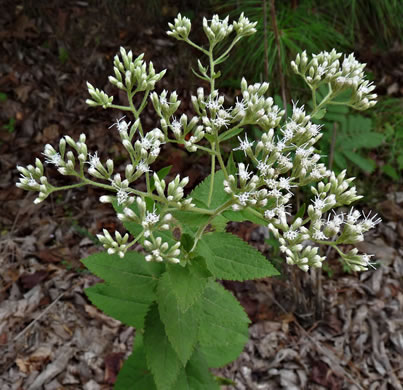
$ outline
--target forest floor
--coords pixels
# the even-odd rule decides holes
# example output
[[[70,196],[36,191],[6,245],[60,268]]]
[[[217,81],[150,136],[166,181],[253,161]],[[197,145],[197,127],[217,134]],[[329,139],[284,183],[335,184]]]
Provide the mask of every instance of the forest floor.
[[[99,281],[80,264],[80,259],[101,249],[94,236],[103,228],[120,228],[112,208],[97,201],[102,192],[86,187],[53,196],[37,206],[32,203],[35,196],[14,187],[19,175],[16,166],[32,163],[41,154],[46,143],[55,144],[66,133],[76,139],[84,131],[90,149],[100,151],[101,157],[112,156],[123,164],[124,150],[120,144],[117,132],[107,128],[122,114],[86,107],[86,81],[112,92],[106,84],[114,54],[120,45],[135,48],[135,55],[144,52],[147,60],[152,59],[157,70],[169,69],[159,88],[172,90],[171,85],[180,85],[179,93],[185,113],[189,111],[190,90],[195,90],[194,80],[188,73],[194,57],[164,35],[165,27],[145,28],[148,16],[141,14],[143,24],[136,28],[140,11],[133,4],[130,16],[118,8],[112,13],[105,1],[102,9],[91,8],[82,0],[57,8],[48,7],[27,9],[17,3],[6,3],[0,17],[0,367],[0,390],[111,389],[124,359],[130,354],[134,331],[95,309],[86,298],[83,289]],[[309,389],[355,389],[370,390],[403,389],[403,188],[384,179],[381,195],[371,201],[371,207],[381,214],[383,221],[359,246],[360,250],[374,254],[380,265],[378,269],[358,274],[346,274],[330,252],[328,267],[321,272],[304,273],[291,267],[282,267],[282,277],[243,283],[223,282],[240,300],[251,320],[250,340],[238,360],[227,367],[216,371],[217,375],[231,379],[236,384],[227,389]],[[171,173],[190,177],[189,189],[209,174],[205,156],[188,153],[179,147],[167,146],[156,168],[173,165]],[[266,242],[268,231],[249,222],[229,225],[230,231],[255,246],[270,258],[273,250]],[[392,74],[384,74],[383,81],[403,92],[403,86]],[[154,128],[155,118],[150,107],[146,110],[145,127]],[[57,184],[65,183],[55,170],[49,169],[49,177]],[[161,11],[171,19],[178,10],[173,5]],[[360,208],[367,209],[369,205],[361,203]]]

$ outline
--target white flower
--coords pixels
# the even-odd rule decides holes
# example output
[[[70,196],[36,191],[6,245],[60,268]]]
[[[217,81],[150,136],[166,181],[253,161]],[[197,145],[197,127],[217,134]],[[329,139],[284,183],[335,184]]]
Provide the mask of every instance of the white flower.
[[[150,225],[154,225],[159,222],[160,216],[157,214],[156,214],[155,210],[152,212],[147,211],[146,218],[145,216],[144,222],[145,224]]]
[[[290,184],[290,181],[293,179],[291,178],[280,177],[279,182],[279,188],[284,189],[288,191],[290,191],[291,187],[295,187]]]
[[[171,128],[174,134],[176,135],[180,135],[182,127],[182,125],[179,121],[174,118],[171,124]]]
[[[316,199],[312,200],[315,211],[316,210],[322,211],[326,206],[327,205],[325,200],[324,200],[319,197],[315,197],[315,198]]]
[[[352,225],[356,223],[361,216],[361,214],[358,210],[354,210],[354,208],[352,208],[347,216],[347,223],[351,224]]]
[[[143,160],[141,160],[136,167],[136,169],[137,171],[142,173],[149,172],[151,171],[149,165]]]
[[[205,104],[205,107],[209,109],[210,110],[214,110],[218,111],[219,110],[223,107],[222,102],[223,99],[218,96],[215,98],[214,99],[211,95],[208,100]]]
[[[286,231],[288,232],[284,232],[283,237],[290,241],[291,241],[295,240],[298,236],[299,233],[297,231],[291,230]]]
[[[108,128],[111,128],[115,126],[116,126],[120,134],[121,133],[126,133],[131,123],[132,122],[126,123],[128,122],[124,121],[125,116],[124,116],[119,119],[113,124]]]
[[[245,156],[247,155],[247,151],[250,150],[254,143],[254,141],[250,142],[247,138],[247,134],[245,132],[245,140],[242,140],[239,136],[237,137],[240,142],[240,146],[238,147],[233,149],[234,151],[241,150],[244,152]]]
[[[249,192],[245,192],[238,195],[234,195],[238,198],[239,205],[240,204],[243,206],[247,206],[247,204],[250,199],[251,193]]]
[[[243,99],[239,101],[238,96],[236,99],[234,111],[235,109],[238,114],[245,114],[246,107],[246,103],[245,103],[244,99]]]
[[[49,157],[49,155],[45,160],[46,163],[52,164],[56,166],[57,167],[61,166],[62,161],[63,161],[60,154],[58,153],[56,153]]]
[[[312,238],[315,240],[326,240],[329,238],[319,229],[314,229],[314,234],[313,232]]]
[[[89,154],[89,160],[88,162],[90,166],[90,168],[97,169],[97,165],[100,164],[100,160],[97,154],[97,152],[96,152],[92,155]]]
[[[373,228],[383,220],[380,218],[375,219],[377,216],[377,214],[374,214],[371,218],[370,216],[371,212],[369,212],[366,216],[363,212],[362,214],[364,218],[364,221],[361,222],[361,224],[364,230],[367,231]]]
[[[275,147],[278,152],[282,152],[286,146],[285,142],[283,141],[278,141],[276,145],[276,147]]]
[[[241,163],[239,164],[238,165],[238,174],[241,180],[243,181],[247,181],[253,173],[252,172],[248,172],[248,166],[244,167],[246,166],[242,163]]]

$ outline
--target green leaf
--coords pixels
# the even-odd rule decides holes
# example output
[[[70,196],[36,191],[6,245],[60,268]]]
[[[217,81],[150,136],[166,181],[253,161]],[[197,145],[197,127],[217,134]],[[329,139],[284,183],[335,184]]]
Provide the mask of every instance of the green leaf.
[[[140,389],[157,390],[152,375],[147,366],[144,346],[143,341],[143,335],[137,330],[133,347],[133,352],[124,363],[122,368],[119,373],[116,381],[114,385],[114,390],[136,390]]]
[[[211,226],[213,227],[214,231],[219,232],[224,232],[226,228],[228,221],[229,220],[222,215],[217,215],[211,222]]]
[[[204,259],[200,257],[195,257],[185,268],[177,265],[169,265],[167,268],[167,274],[169,275],[171,287],[176,297],[177,302],[181,311],[186,311],[200,298],[206,286],[208,279],[211,275],[206,266]]]
[[[222,142],[234,137],[243,131],[243,128],[239,128],[235,127],[229,131],[220,135],[219,137],[219,141]]]
[[[186,233],[182,234],[180,242],[181,242],[181,247],[187,252],[188,252],[192,249],[194,242],[194,240],[192,236]]]
[[[344,155],[351,161],[363,170],[369,173],[370,173],[374,171],[376,167],[376,165],[374,161],[368,158],[363,157],[360,155],[354,152],[350,151],[344,151]]]
[[[231,151],[230,155],[227,162],[227,171],[229,175],[235,175],[235,174],[237,170],[234,160],[233,153],[233,151]]]
[[[239,303],[229,291],[216,282],[210,281],[205,290],[202,299],[198,305],[201,306],[201,316],[199,332],[199,341],[201,350],[206,357],[209,366],[214,367],[218,367],[226,364],[237,358],[242,351],[248,339],[248,325],[250,321],[245,312]]]
[[[160,263],[150,262],[146,262],[144,256],[137,252],[131,251],[126,253],[123,259],[116,255],[110,255],[103,252],[94,254],[82,260],[81,260],[90,271],[110,284],[118,287],[123,286],[129,287],[132,292],[151,291],[156,287],[158,277],[164,270],[164,265]]]
[[[294,218],[294,222],[297,218],[303,218],[304,214],[305,216],[306,207],[306,203],[303,203],[303,204],[299,209]]]
[[[344,156],[341,152],[336,151],[334,155],[334,161],[337,166],[341,169],[346,169],[347,167],[347,161]]]
[[[209,271],[218,279],[235,280],[240,281],[279,275],[278,271],[271,264],[260,252],[237,237],[228,233],[211,233],[203,236],[196,248],[196,252],[201,256],[205,258]]]
[[[220,388],[209,371],[207,363],[202,353],[196,350],[192,357],[185,368],[181,370],[177,381],[173,387],[173,389],[178,390],[220,390]]]
[[[106,314],[116,319],[129,326],[139,328],[143,328],[144,324],[144,319],[151,303],[156,297],[152,290],[138,290],[134,293],[132,288],[128,287],[117,287],[109,285],[105,283],[99,283],[84,290],[86,294],[92,303]]]
[[[214,179],[214,188],[211,203],[209,208],[214,209],[221,205],[230,199],[230,195],[225,192],[223,184],[224,179],[224,175],[221,169],[215,172]],[[210,187],[210,181],[211,175],[210,175],[192,191],[190,195],[193,199],[194,203],[199,207],[207,208],[209,191]]]
[[[259,225],[263,225],[266,226],[267,222],[263,217],[259,217],[254,214],[247,208],[242,210],[237,211],[229,210],[224,211],[222,215],[226,218],[231,221],[241,222],[246,221],[250,221]]]
[[[318,120],[322,119],[325,116],[326,112],[327,112],[325,108],[321,109],[311,118],[314,118]]]
[[[195,226],[199,227],[201,225],[206,223],[210,216],[206,214],[201,214],[190,211],[178,210],[171,212],[175,219],[176,219],[180,222],[185,225],[191,226]]]
[[[393,179],[393,180],[398,181],[400,178],[399,174],[396,171],[393,166],[389,165],[390,164],[386,164],[382,167],[382,171],[387,175]]]
[[[171,390],[179,374],[182,364],[169,341],[165,331],[164,325],[160,319],[158,311],[157,305],[153,305],[147,315],[146,320],[144,336],[144,347],[146,355],[147,364],[153,374],[154,380],[158,390]]]
[[[172,284],[168,273],[165,273],[159,281],[157,292],[158,298],[158,306],[161,320],[164,324],[167,336],[173,348],[184,366],[185,366],[191,355],[197,343],[199,318],[197,311],[194,305],[186,311],[182,311],[180,306],[172,289]]]

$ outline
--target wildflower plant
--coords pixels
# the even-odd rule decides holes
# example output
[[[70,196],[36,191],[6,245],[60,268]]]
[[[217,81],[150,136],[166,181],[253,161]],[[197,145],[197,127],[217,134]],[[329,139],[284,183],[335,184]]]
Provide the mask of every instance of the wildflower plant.
[[[248,317],[232,294],[224,289],[217,279],[241,281],[278,275],[277,271],[261,253],[237,237],[224,231],[227,222],[248,220],[268,227],[280,243],[280,249],[288,263],[304,271],[321,266],[326,259],[319,250],[320,245],[334,247],[342,261],[354,271],[366,271],[372,263],[369,255],[359,253],[355,248],[344,252],[342,247],[364,240],[363,235],[381,220],[353,209],[347,212],[334,210],[361,198],[344,171],[337,176],[321,163],[319,151],[314,147],[322,135],[322,127],[313,121],[325,116],[326,105],[345,104],[362,111],[375,105],[374,87],[365,78],[363,67],[352,55],[345,57],[333,50],[308,57],[305,51],[291,63],[292,69],[303,78],[312,92],[314,107],[309,114],[302,105],[294,103],[290,117],[267,94],[269,83],[250,84],[242,78],[240,95],[231,107],[214,84],[221,75],[216,66],[225,61],[237,41],[256,32],[255,24],[243,15],[237,21],[221,20],[216,14],[211,20],[203,19],[203,28],[209,42],[206,48],[190,40],[191,21],[179,15],[169,27],[168,35],[197,49],[203,56],[198,62],[197,76],[209,84],[209,89],[199,88],[191,100],[195,113],[193,117],[179,113],[180,101],[176,92],[156,92],[155,87],[166,71],[157,72],[152,64],[122,48],[114,60],[114,73],[108,80],[127,94],[128,105],[115,105],[113,97],[87,83],[90,106],[117,109],[127,113],[109,129],[118,133],[130,159],[123,172],[117,173],[111,159],[102,162],[96,151],[89,153],[84,133],[76,140],[64,135],[57,148],[47,144],[44,150],[45,162],[56,167],[60,174],[74,177],[78,183],[57,188],[48,182],[41,159],[36,159],[35,164],[18,168],[21,175],[18,187],[39,193],[34,203],[39,203],[56,191],[91,185],[105,190],[99,202],[112,204],[126,231],[111,233],[104,229],[97,237],[108,253],[94,254],[83,260],[84,264],[104,281],[86,289],[86,294],[95,305],[109,315],[136,329],[133,352],[124,365],[115,384],[118,389],[209,389],[220,388],[207,369],[224,365],[237,358],[248,338]],[[178,175],[168,182],[168,168],[155,173],[152,166],[166,143],[183,144],[188,152],[205,152],[211,156],[211,174],[186,197],[184,192],[189,179]],[[231,154],[225,162],[220,145],[232,137],[238,137],[239,146],[234,149],[243,151],[248,162],[235,164]],[[309,186],[313,196],[307,210],[292,210],[294,188]],[[140,115],[150,101],[160,119],[155,129],[144,129]],[[260,139],[252,141],[245,132],[249,125],[258,126],[264,131]],[[316,101],[316,90],[324,84],[329,92],[320,101]],[[145,178],[146,191],[137,190],[135,183]],[[141,102],[136,107],[133,97],[142,93]],[[142,244],[142,253],[132,250],[135,244]],[[339,101],[348,89],[348,100]]]

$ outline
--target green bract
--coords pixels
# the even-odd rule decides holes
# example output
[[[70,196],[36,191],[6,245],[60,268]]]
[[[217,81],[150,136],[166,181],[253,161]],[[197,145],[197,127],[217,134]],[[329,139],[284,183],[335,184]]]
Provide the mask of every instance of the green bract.
[[[221,75],[216,66],[226,60],[231,50],[240,39],[255,32],[255,24],[242,15],[238,21],[220,20],[217,15],[202,24],[210,45],[205,49],[189,39],[191,24],[189,19],[178,15],[167,34],[189,44],[203,54],[195,74],[210,84],[208,92],[200,87],[191,99],[196,114],[192,117],[176,114],[181,104],[176,92],[154,92],[155,86],[166,71],[156,73],[152,63],[146,64],[142,54],[136,58],[122,48],[114,60],[114,74],[108,80],[127,94],[129,105],[113,105],[113,97],[87,83],[91,99],[89,105],[126,111],[132,118],[121,118],[111,126],[120,136],[129,158],[123,173],[116,173],[113,160],[101,161],[96,152],[88,153],[85,134],[76,141],[67,135],[61,139],[58,150],[49,144],[44,147],[45,162],[54,165],[62,175],[76,177],[76,184],[56,188],[48,183],[41,160],[37,159],[34,166],[18,167],[22,177],[16,186],[39,193],[35,203],[42,201],[53,192],[90,184],[106,190],[100,202],[112,204],[128,233],[103,231],[98,237],[108,253],[93,255],[83,260],[84,264],[105,281],[85,290],[89,299],[107,314],[137,329],[133,353],[126,362],[116,383],[116,389],[218,389],[218,385],[208,371],[208,367],[219,367],[235,359],[242,350],[248,338],[248,318],[236,299],[215,280],[222,279],[241,281],[278,275],[277,271],[261,253],[237,237],[224,231],[227,222],[248,220],[269,227],[279,242],[288,264],[294,264],[306,272],[311,267],[320,267],[325,258],[319,254],[319,244],[332,246],[353,271],[367,270],[370,265],[370,256],[351,249],[345,254],[339,245],[361,242],[365,233],[381,220],[353,209],[349,212],[330,212],[360,198],[345,171],[337,176],[325,167],[315,146],[322,135],[321,126],[311,120],[323,118],[329,104],[344,104],[362,110],[375,104],[373,86],[365,80],[364,65],[357,62],[352,54],[340,61],[342,55],[333,51],[320,53],[309,60],[305,52],[298,56],[291,66],[307,83],[312,92],[314,108],[309,114],[302,105],[294,104],[289,118],[267,93],[270,84],[265,82],[250,85],[243,78],[240,85],[241,93],[231,107],[226,104],[224,96],[215,87],[215,80]],[[211,155],[211,174],[186,197],[184,189],[190,179],[178,176],[168,181],[169,167],[153,173],[152,166],[165,143],[181,144],[190,152],[202,151]],[[310,205],[296,212],[296,218],[291,217],[293,189],[309,185],[314,196]],[[231,156],[224,162],[220,143],[237,136],[240,143],[234,150],[242,150],[249,162],[235,164]],[[144,129],[141,116],[150,99],[160,122],[154,129]],[[251,141],[245,131],[249,125],[259,126],[263,132],[260,139]],[[322,85],[328,92],[319,102],[315,91]],[[146,191],[136,190],[136,181],[145,177]],[[145,255],[130,250],[136,242],[143,246]],[[142,92],[141,103],[136,108],[133,96]],[[349,91],[347,100],[339,100]]]

